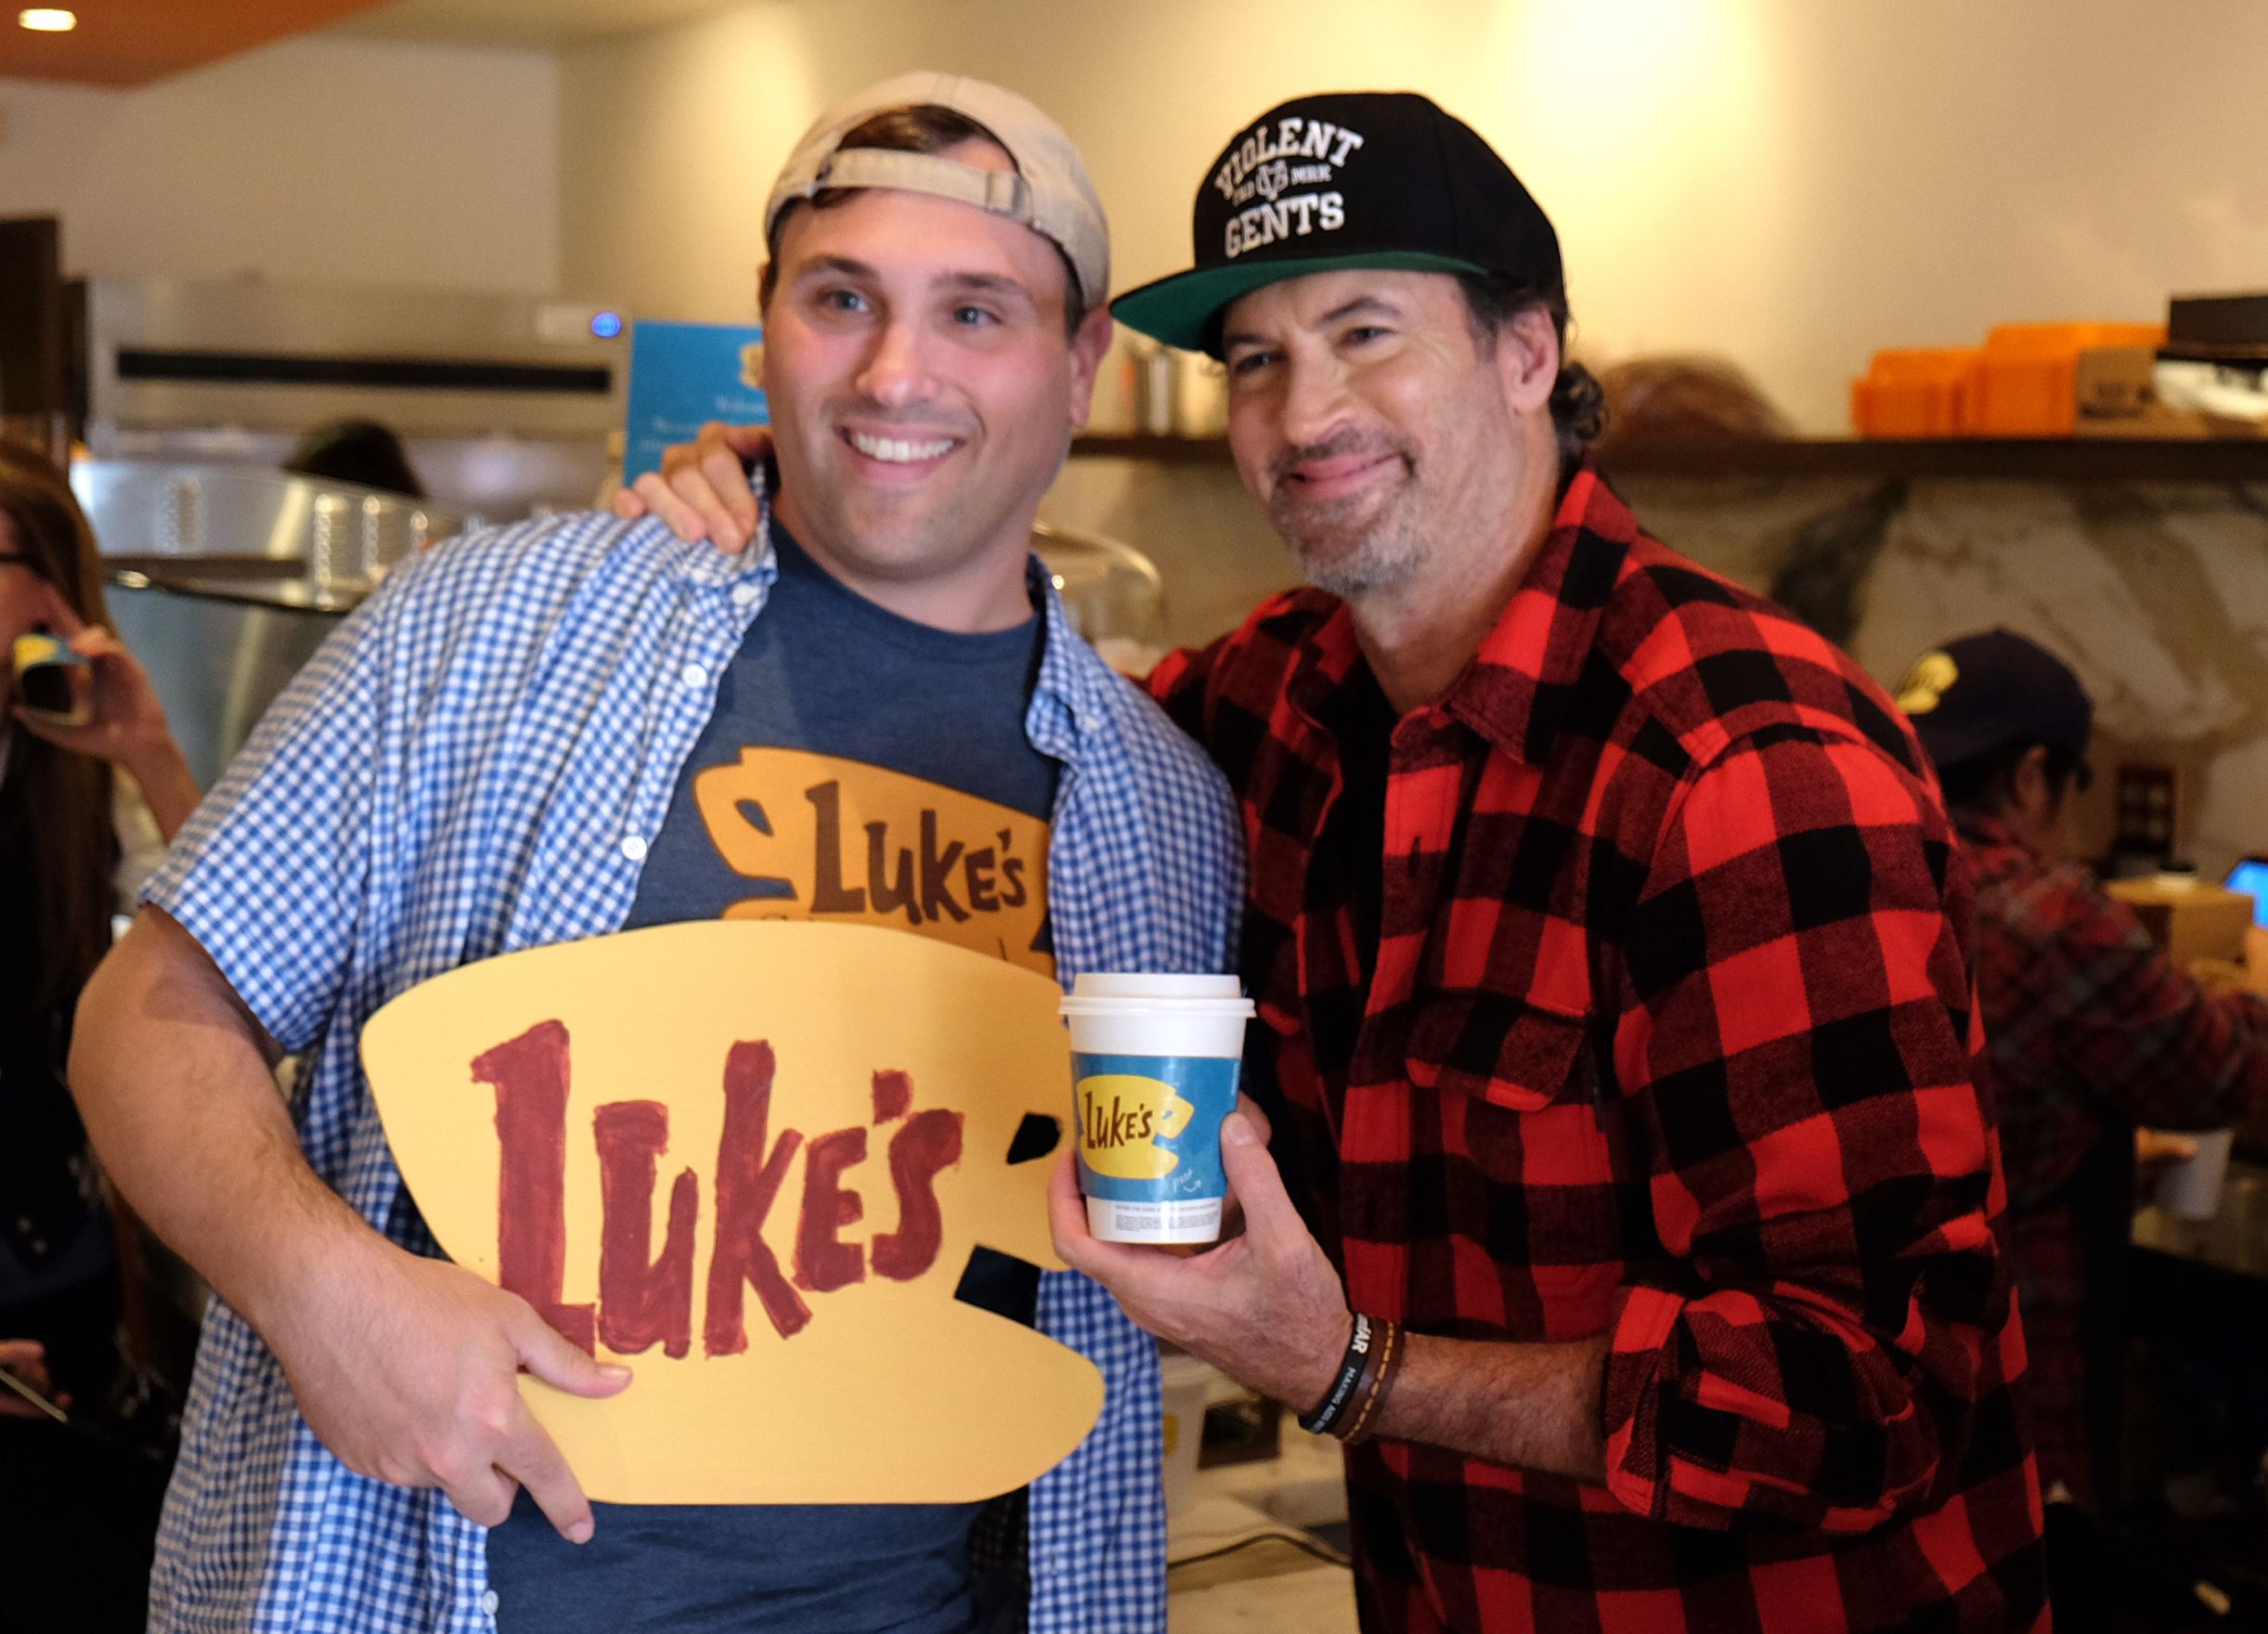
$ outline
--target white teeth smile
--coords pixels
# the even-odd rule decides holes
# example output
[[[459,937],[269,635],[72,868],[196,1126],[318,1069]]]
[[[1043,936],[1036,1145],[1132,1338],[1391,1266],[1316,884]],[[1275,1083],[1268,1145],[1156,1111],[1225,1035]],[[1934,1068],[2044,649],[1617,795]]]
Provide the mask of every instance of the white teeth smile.
[[[952,439],[918,442],[881,438],[856,432],[848,432],[848,439],[858,451],[871,458],[889,462],[914,462],[939,458],[955,446]]]

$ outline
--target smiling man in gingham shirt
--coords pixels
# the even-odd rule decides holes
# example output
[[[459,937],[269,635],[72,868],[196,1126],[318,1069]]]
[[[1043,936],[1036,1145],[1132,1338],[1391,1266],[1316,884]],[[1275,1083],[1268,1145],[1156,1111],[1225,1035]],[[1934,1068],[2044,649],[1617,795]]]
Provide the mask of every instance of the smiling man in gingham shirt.
[[[767,312],[782,489],[738,556],[675,540],[662,525],[572,516],[458,539],[399,572],[336,633],[279,701],[146,893],[151,905],[90,988],[72,1072],[99,1150],[123,1188],[215,1284],[152,1580],[152,1628],[162,1631],[552,1628],[1005,1628],[1068,1634],[1159,1634],[1165,1622],[1155,1348],[1096,1287],[1073,1274],[1040,1277],[1028,1316],[1102,1368],[1108,1399],[1095,1432],[1030,1490],[1028,1525],[971,1526],[912,1565],[933,1603],[888,1604],[885,1558],[844,1582],[797,1582],[793,1603],[716,1593],[719,1584],[794,1578],[808,1561],[732,1542],[762,1515],[693,1516],[720,1545],[690,1560],[669,1537],[600,1568],[610,1537],[638,1524],[617,1510],[601,1523],[517,1396],[518,1369],[593,1397],[624,1385],[512,1296],[441,1262],[402,1185],[356,1057],[361,1024],[391,997],[475,959],[616,929],[718,888],[685,791],[731,707],[757,716],[780,702],[755,686],[799,628],[874,629],[889,647],[820,653],[793,705],[840,681],[854,732],[888,708],[858,707],[884,673],[1009,676],[1004,778],[1043,781],[1048,924],[1054,969],[1216,970],[1231,956],[1242,872],[1232,804],[1217,771],[1080,641],[1025,541],[1107,345],[1107,239],[1069,139],[1020,97],[942,76],[910,76],[858,97],[813,129],[774,194]],[[266,1079],[266,1052],[305,1053],[301,1096],[287,1113]],[[913,723],[952,719],[953,696],[883,694]],[[512,1536],[525,1601],[490,1587],[497,1539]],[[982,758],[914,731],[915,756]]]

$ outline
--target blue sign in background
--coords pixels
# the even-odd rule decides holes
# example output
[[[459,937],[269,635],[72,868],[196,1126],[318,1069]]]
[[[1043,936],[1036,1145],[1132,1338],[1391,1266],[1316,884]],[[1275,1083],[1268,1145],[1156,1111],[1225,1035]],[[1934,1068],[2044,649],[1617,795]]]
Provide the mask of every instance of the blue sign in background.
[[[1084,1109],[1078,1084],[1092,1077],[1124,1074],[1152,1079],[1166,1083],[1196,1109],[1179,1137],[1159,1137],[1154,1143],[1179,1155],[1181,1161],[1170,1174],[1156,1180],[1133,1180],[1099,1174],[1080,1161],[1081,1189],[1087,1196],[1119,1201],[1152,1202],[1192,1200],[1225,1197],[1227,1187],[1220,1158],[1219,1132],[1222,1122],[1236,1108],[1240,1060],[1233,1058],[1073,1053],[1074,1112],[1081,1124],[1081,1148],[1084,1143]]]
[[[633,327],[622,480],[627,485],[643,473],[659,470],[666,447],[693,440],[703,422],[769,423],[768,404],[755,382],[763,332],[759,326],[639,321]]]

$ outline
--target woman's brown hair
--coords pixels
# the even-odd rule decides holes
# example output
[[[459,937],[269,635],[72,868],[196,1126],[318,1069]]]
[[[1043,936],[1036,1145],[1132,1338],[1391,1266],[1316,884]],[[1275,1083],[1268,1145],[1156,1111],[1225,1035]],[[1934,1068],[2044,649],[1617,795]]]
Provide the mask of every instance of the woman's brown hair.
[[[112,816],[110,768],[100,759],[49,745],[18,724],[10,736],[0,790],[0,908],[14,922],[3,932],[11,941],[29,934],[32,1014],[68,1014],[89,974],[110,946],[117,846]],[[108,625],[100,561],[93,532],[62,472],[37,448],[0,438],[0,516],[6,519],[11,545],[86,624]]]

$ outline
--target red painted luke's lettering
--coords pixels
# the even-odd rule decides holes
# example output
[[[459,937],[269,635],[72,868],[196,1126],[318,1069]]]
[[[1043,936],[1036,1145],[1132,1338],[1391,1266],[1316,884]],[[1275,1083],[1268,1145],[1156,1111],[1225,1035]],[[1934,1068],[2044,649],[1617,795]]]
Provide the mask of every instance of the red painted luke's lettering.
[[[602,1223],[598,1334],[618,1355],[637,1355],[659,1342],[669,1357],[683,1357],[691,1348],[693,1242],[698,1185],[692,1170],[680,1171],[672,1184],[664,1249],[657,1261],[651,1254],[652,1213],[658,1158],[667,1146],[668,1109],[658,1101],[616,1102],[599,1108],[594,1118],[594,1135],[601,1173]]]
[[[840,1187],[842,1170],[865,1161],[867,1130],[854,1126],[818,1136],[810,1142],[797,1240],[795,1279],[798,1287],[813,1292],[826,1292],[864,1280],[865,1265],[860,1245],[840,1240],[839,1230],[863,1220],[863,1200],[859,1192]]]
[[[909,1075],[901,1070],[887,1070],[874,1072],[871,1082],[874,1125],[878,1126],[902,1116],[910,1108],[913,1096],[913,1085]]]
[[[914,1084],[902,1070],[876,1071],[872,1082],[874,1127],[895,1123],[888,1158],[898,1213],[897,1227],[862,1244],[841,1234],[864,1219],[864,1198],[843,1176],[868,1157],[868,1128],[854,1125],[809,1139],[790,1127],[771,1139],[770,1118],[777,1063],[769,1043],[749,1040],[731,1046],[723,1071],[724,1115],[715,1170],[715,1243],[706,1282],[704,1354],[727,1356],[747,1349],[744,1290],[753,1286],[773,1329],[784,1340],[805,1329],[813,1314],[800,1293],[825,1294],[877,1276],[905,1282],[930,1271],[941,1251],[943,1225],[935,1181],[962,1156],[963,1114],[940,1108],[913,1112]],[[680,1170],[671,1182],[662,1248],[654,1251],[654,1207],[660,1161],[668,1148],[669,1109],[656,1100],[621,1101],[599,1107],[592,1124],[601,1203],[598,1307],[564,1303],[567,1239],[565,1197],[569,1036],[564,1024],[551,1019],[476,1057],[471,1076],[494,1087],[499,1148],[499,1278],[577,1346],[636,1355],[659,1343],[670,1358],[691,1353],[699,1181],[693,1170]],[[763,1233],[799,1150],[805,1157],[805,1178],[796,1225],[792,1283]]]
[[[557,1331],[588,1353],[594,1348],[592,1307],[563,1304],[566,1238],[564,1204],[565,1108],[569,1085],[568,1032],[563,1023],[550,1019],[480,1056],[471,1064],[473,1081],[493,1084],[500,1153],[499,1243],[500,1285],[528,1302]]]
[[[905,1282],[924,1274],[936,1261],[941,1243],[941,1214],[933,1184],[936,1174],[958,1162],[962,1148],[962,1113],[931,1108],[914,1115],[892,1139],[889,1153],[892,1179],[900,1208],[898,1231],[875,1236],[871,1246],[873,1268],[879,1277]]]
[[[768,1160],[763,1156],[775,1066],[774,1053],[767,1043],[736,1043],[729,1053],[724,1075],[726,1112],[719,1150],[716,1181],[717,1239],[708,1277],[704,1340],[707,1355],[737,1354],[747,1343],[742,1313],[744,1283],[753,1283],[775,1329],[784,1337],[793,1336],[810,1321],[810,1311],[784,1277],[761,1229],[802,1137],[796,1130],[783,1131]]]

